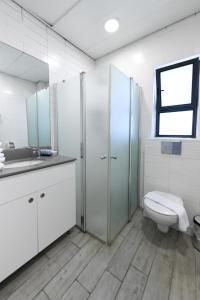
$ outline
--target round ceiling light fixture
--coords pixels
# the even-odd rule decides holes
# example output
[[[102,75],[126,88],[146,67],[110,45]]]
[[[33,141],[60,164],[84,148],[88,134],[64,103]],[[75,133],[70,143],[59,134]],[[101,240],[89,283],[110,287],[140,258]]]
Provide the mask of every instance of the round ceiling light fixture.
[[[108,20],[107,20],[104,25],[105,31],[109,33],[113,33],[117,31],[118,31],[119,27],[119,21],[117,19],[113,18]]]

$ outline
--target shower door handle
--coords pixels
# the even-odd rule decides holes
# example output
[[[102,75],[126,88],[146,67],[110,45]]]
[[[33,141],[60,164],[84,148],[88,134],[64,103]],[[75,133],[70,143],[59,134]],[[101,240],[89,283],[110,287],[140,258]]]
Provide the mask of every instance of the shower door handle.
[[[115,159],[116,161],[117,157],[118,156],[111,156],[111,159]]]
[[[107,158],[104,154],[103,156],[100,157],[101,160],[103,160]]]

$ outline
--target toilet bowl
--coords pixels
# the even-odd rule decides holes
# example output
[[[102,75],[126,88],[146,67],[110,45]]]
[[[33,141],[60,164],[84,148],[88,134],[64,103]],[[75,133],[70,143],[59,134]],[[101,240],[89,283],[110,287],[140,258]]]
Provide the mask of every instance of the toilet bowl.
[[[152,200],[145,197],[144,200],[144,208],[146,215],[156,223],[158,228],[161,232],[167,233],[169,229],[172,225],[176,224],[178,220],[178,217],[176,213],[171,210]],[[175,196],[170,194],[164,193],[162,193],[162,197],[163,195],[167,198],[173,198],[173,201],[178,202],[176,203],[182,204],[182,202],[181,198]]]

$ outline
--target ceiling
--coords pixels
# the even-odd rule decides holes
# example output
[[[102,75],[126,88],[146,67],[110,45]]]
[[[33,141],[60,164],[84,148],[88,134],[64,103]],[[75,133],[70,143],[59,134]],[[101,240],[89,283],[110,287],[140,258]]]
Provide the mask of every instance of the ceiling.
[[[195,13],[200,11],[200,0],[33,0],[16,0],[16,2],[29,11],[43,19],[52,26],[54,30],[95,59],[99,58],[119,48],[137,40],[164,27],[180,20]],[[104,22],[110,18],[117,18],[120,22],[120,27],[119,31],[113,34],[106,33],[104,29]]]
[[[1,42],[0,43],[0,58],[1,56],[0,65],[0,72],[6,73],[6,74],[26,80],[36,83],[40,82],[49,82],[49,75],[48,64],[47,64],[12,47]]]

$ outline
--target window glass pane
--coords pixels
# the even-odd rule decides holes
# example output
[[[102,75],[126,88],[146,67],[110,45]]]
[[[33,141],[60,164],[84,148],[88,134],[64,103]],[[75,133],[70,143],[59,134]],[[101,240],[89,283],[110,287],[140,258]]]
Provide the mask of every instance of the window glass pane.
[[[192,87],[192,80],[193,64],[181,67],[166,71],[161,72],[160,76],[161,80],[161,105],[163,106],[167,106],[185,104],[191,103]]]
[[[160,123],[159,134],[162,135],[192,135],[192,125],[193,115],[193,111],[180,111],[182,112],[178,112],[162,113],[160,115]]]

